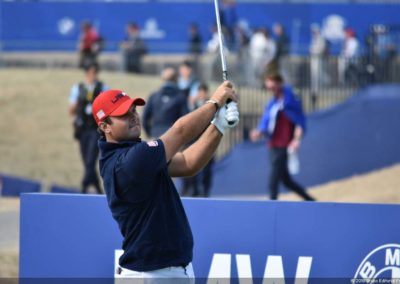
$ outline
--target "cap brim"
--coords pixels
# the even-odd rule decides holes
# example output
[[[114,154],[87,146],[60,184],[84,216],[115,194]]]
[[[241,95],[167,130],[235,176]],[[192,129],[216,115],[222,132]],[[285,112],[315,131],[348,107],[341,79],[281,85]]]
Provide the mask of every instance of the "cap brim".
[[[145,101],[141,98],[137,98],[133,99],[129,99],[124,102],[117,108],[112,112],[108,115],[111,116],[122,116],[126,114],[132,105],[142,106],[145,105]]]

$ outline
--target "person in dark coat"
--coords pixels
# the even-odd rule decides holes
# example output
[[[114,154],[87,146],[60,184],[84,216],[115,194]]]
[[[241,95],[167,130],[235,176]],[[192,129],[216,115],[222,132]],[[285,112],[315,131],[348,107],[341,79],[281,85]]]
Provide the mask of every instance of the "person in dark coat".
[[[123,65],[124,71],[131,73],[141,73],[142,69],[142,58],[146,53],[146,47],[144,41],[141,39],[140,34],[139,26],[135,23],[128,23],[126,30],[126,36],[125,40],[121,43],[121,47],[123,51]]]
[[[177,72],[172,68],[168,67],[162,71],[161,77],[164,83],[161,88],[150,96],[143,112],[143,124],[145,132],[149,137],[156,138],[160,137],[164,132],[172,126],[177,119],[188,113],[187,100],[183,92],[177,87]]]

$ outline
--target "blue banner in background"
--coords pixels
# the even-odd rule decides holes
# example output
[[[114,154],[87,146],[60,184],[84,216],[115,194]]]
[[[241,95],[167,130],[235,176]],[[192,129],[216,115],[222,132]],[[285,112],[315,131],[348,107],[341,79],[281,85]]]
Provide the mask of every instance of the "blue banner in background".
[[[296,278],[303,281],[297,283],[350,283],[350,278],[400,278],[400,231],[397,226],[400,215],[400,205],[349,204],[265,201],[235,201],[200,199],[183,199],[184,204],[192,229],[195,241],[193,267],[198,281],[210,278],[253,278],[255,283],[261,283],[263,279],[285,278],[287,283],[295,283]],[[122,240],[116,223],[112,218],[104,196],[44,194],[23,194],[21,201],[20,247],[20,283],[31,283],[32,278],[51,280],[65,278],[104,278],[104,283],[114,283],[115,255],[119,254]]]
[[[108,50],[117,50],[119,41],[123,40],[125,25],[132,20],[141,26],[143,35],[149,47],[151,52],[175,53],[188,51],[188,27],[190,23],[198,23],[204,44],[211,36],[211,27],[215,21],[214,8],[212,2],[202,3],[146,2],[133,3],[113,2],[0,2],[0,38],[3,43],[3,50],[75,50],[77,40],[79,36],[79,26],[81,21],[86,20],[92,21],[106,41]],[[238,3],[236,10],[239,21],[250,28],[261,27],[271,27],[273,23],[279,22],[284,25],[291,40],[293,53],[307,53],[310,40],[310,25],[316,23],[321,26],[324,32],[330,39],[334,46],[338,43],[345,27],[353,27],[362,42],[371,24],[380,24],[393,25],[398,23],[398,16],[400,12],[400,5],[392,4],[294,4]]]

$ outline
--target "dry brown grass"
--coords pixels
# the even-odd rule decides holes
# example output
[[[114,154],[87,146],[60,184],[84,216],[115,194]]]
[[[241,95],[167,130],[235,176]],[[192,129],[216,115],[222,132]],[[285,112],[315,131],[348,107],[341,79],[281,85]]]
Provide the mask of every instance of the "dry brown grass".
[[[0,107],[1,111],[0,130],[2,134],[0,140],[0,172],[37,179],[47,184],[54,183],[78,187],[81,176],[82,168],[77,144],[72,137],[71,119],[68,115],[67,111],[69,92],[72,85],[82,80],[83,74],[76,70],[44,70],[0,69]],[[100,77],[112,88],[121,88],[131,95],[147,97],[149,93],[155,90],[159,87],[160,82],[156,77],[127,75],[119,73],[111,73],[103,72]]]
[[[14,278],[18,277],[18,273],[19,269],[18,268],[19,250],[16,248],[12,249],[8,249],[0,250],[0,278]]]
[[[400,203],[400,164],[399,164],[366,174],[354,176],[350,178],[329,183],[311,188],[310,191],[319,201],[334,202],[370,203]],[[282,200],[300,200],[295,194],[282,195]]]
[[[17,222],[18,218],[14,218],[10,219],[6,218],[2,218],[2,222],[6,222],[7,224],[0,223],[0,228],[2,228],[0,238],[0,283],[2,278],[14,278],[18,276],[18,260],[19,254],[18,225],[13,222]],[[6,214],[2,216],[9,216],[8,213],[14,213],[16,217],[18,216],[19,208],[19,203],[20,203],[18,198],[0,198],[0,216]]]

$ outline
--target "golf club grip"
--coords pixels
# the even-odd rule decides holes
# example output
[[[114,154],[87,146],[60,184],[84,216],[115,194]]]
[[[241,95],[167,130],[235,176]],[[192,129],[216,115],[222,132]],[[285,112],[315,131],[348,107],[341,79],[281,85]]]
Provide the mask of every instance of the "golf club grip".
[[[226,70],[223,70],[222,74],[223,76],[223,81],[227,81],[228,80],[228,76],[226,75],[228,75]],[[233,100],[229,99],[226,101],[226,105],[227,105]],[[235,123],[234,121],[228,121],[228,124],[231,125]]]
[[[236,122],[234,121],[229,121],[228,119],[228,124],[231,125],[232,125]],[[230,99],[228,99],[226,103],[226,106],[231,102],[233,101]]]
[[[223,81],[227,81],[228,79],[228,75],[227,70],[223,70],[222,73]]]

